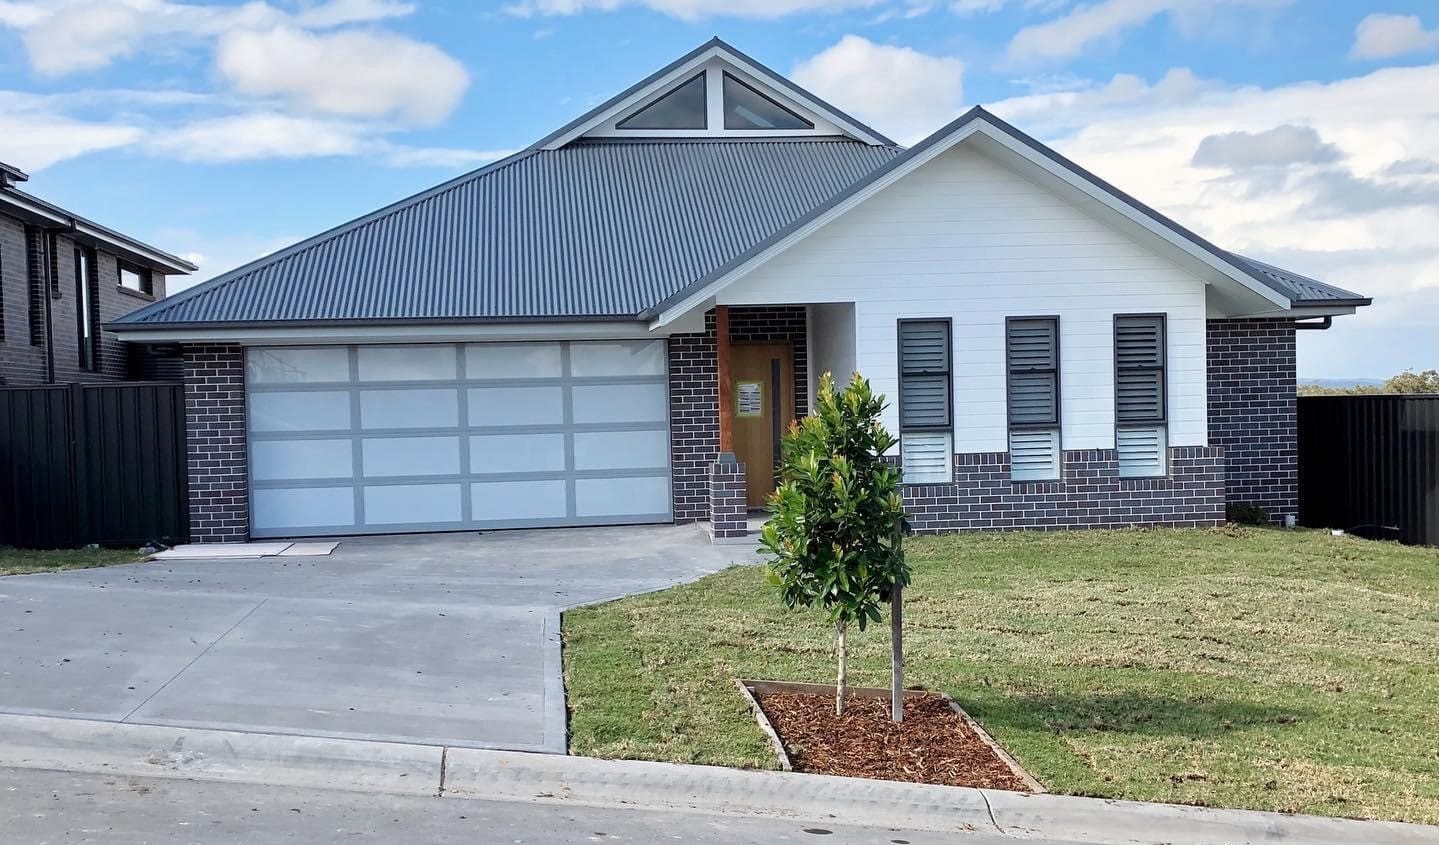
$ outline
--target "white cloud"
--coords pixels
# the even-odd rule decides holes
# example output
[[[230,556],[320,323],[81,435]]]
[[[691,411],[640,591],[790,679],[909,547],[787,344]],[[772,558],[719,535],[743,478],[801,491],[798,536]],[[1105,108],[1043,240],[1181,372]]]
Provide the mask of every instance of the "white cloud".
[[[95,152],[128,146],[140,140],[145,134],[141,127],[119,121],[92,121],[73,118],[56,109],[52,98],[0,90],[0,159],[32,173],[64,160]]]
[[[639,7],[681,19],[690,21],[713,17],[743,17],[765,19],[775,19],[794,14],[810,12],[835,12],[875,6],[884,0],[520,0],[504,7],[505,13],[523,17],[538,15],[569,15],[592,11],[612,11],[625,7]]]
[[[1325,83],[1304,82],[1270,88],[1200,83],[1185,96],[1165,99],[1157,94],[1158,85],[1120,85],[1133,96],[1123,96],[1110,85],[1072,92],[1028,96],[993,104],[995,111],[1024,130],[1038,135],[1086,168],[1224,246],[1377,298],[1374,306],[1337,321],[1333,330],[1301,335],[1300,371],[1308,376],[1386,375],[1424,360],[1439,361],[1439,334],[1433,327],[1434,306],[1439,303],[1439,246],[1431,235],[1439,226],[1439,181],[1426,163],[1439,162],[1439,101],[1414,97],[1416,91],[1439,90],[1439,65],[1378,70],[1368,75]],[[1257,138],[1283,126],[1308,127],[1315,133],[1310,158],[1329,159],[1294,167],[1244,169],[1244,160],[1231,161],[1232,173],[1194,166],[1194,157],[1206,138],[1233,132]],[[1394,349],[1389,337],[1406,339],[1403,350]]]
[[[1128,31],[1140,27],[1159,15],[1168,14],[1181,32],[1194,34],[1202,30],[1204,22],[1224,7],[1270,7],[1286,5],[1291,0],[1103,0],[1079,6],[1060,17],[1021,29],[1010,41],[1007,51],[1010,58],[1017,61],[1069,59],[1079,55],[1093,44],[1116,40]]]
[[[279,95],[305,110],[350,117],[376,118],[395,114],[418,124],[434,124],[449,116],[470,84],[465,67],[434,46],[395,35],[355,31],[315,34],[283,26],[263,31],[238,31],[221,37],[215,58],[220,73],[243,94],[265,96]]]
[[[0,24],[18,29],[33,69],[52,76],[107,67],[114,60],[135,54],[157,41],[207,40],[240,29],[293,25],[316,29],[377,21],[409,15],[415,5],[391,0],[334,0],[313,4],[293,13],[257,0],[236,5],[203,5],[162,0],[13,0],[0,4]]]
[[[959,112],[962,101],[964,64],[959,58],[930,55],[905,47],[881,45],[855,35],[846,35],[833,46],[796,65],[791,75],[795,82],[902,142],[910,143],[932,132]]]
[[[1376,13],[1368,15],[1355,28],[1355,40],[1350,53],[1353,59],[1385,59],[1405,54],[1439,49],[1439,28],[1426,30],[1418,16]]]
[[[275,112],[256,112],[197,121],[156,134],[146,145],[150,151],[185,161],[215,163],[259,159],[357,155],[364,149],[364,129],[358,124],[291,116]]]

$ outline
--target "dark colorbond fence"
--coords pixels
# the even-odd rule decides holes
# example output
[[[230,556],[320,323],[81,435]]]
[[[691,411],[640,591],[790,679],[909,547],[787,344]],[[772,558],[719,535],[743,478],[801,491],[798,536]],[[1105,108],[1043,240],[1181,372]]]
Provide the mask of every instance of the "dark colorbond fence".
[[[1301,396],[1298,401],[1299,489],[1301,522],[1307,526],[1341,528],[1363,536],[1400,540],[1412,544],[1439,545],[1439,396],[1379,396]]]
[[[106,383],[0,389],[0,544],[31,548],[75,547],[89,544],[138,546],[156,538],[171,543],[188,541],[187,480],[183,386],[175,384],[135,383]]]

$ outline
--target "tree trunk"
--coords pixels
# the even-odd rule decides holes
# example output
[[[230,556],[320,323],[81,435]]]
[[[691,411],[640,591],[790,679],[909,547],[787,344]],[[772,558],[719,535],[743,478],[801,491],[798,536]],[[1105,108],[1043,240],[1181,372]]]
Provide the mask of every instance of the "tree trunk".
[[[836,715],[844,716],[847,681],[846,623],[840,621],[836,626],[838,666],[838,674],[836,691],[835,708]]]
[[[891,607],[892,643],[892,678],[891,715],[893,723],[901,723],[903,719],[904,677],[902,588],[897,584],[893,587]]]

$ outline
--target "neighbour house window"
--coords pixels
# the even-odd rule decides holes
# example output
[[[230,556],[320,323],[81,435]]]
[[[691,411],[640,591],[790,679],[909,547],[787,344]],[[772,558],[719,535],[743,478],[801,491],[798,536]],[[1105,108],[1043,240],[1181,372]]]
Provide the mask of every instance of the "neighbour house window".
[[[616,124],[616,128],[622,130],[702,130],[707,128],[707,109],[706,74],[703,72]]]
[[[814,128],[813,124],[726,72],[723,76],[724,128],[732,130],[793,130]]]
[[[97,331],[94,295],[94,278],[93,274],[94,256],[91,250],[84,248],[75,248],[74,255],[75,293],[77,329],[78,364],[82,369],[91,370],[96,369],[97,361],[95,340]]]
[[[902,471],[905,484],[952,482],[952,411],[951,324],[948,319],[901,320],[898,325],[900,390],[899,408]]]
[[[153,293],[153,278],[150,270],[121,263],[118,267],[119,287],[149,295]]]
[[[1059,372],[1059,321],[1057,317],[1009,318],[1006,322],[1007,395],[1011,473],[1012,481],[1038,481],[1059,479],[1061,472]]]
[[[1114,333],[1116,380],[1116,446],[1120,477],[1149,477],[1167,475],[1167,446],[1166,319],[1163,314],[1151,315],[1116,315]]]

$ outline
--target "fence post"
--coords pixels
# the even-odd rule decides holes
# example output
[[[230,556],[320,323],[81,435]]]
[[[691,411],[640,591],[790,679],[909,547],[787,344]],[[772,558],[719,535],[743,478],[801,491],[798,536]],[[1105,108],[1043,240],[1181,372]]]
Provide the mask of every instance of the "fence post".
[[[69,386],[67,424],[71,456],[71,501],[75,511],[77,544],[81,546],[94,542],[94,531],[91,523],[89,438],[85,423],[87,397],[84,384],[72,382]]]

